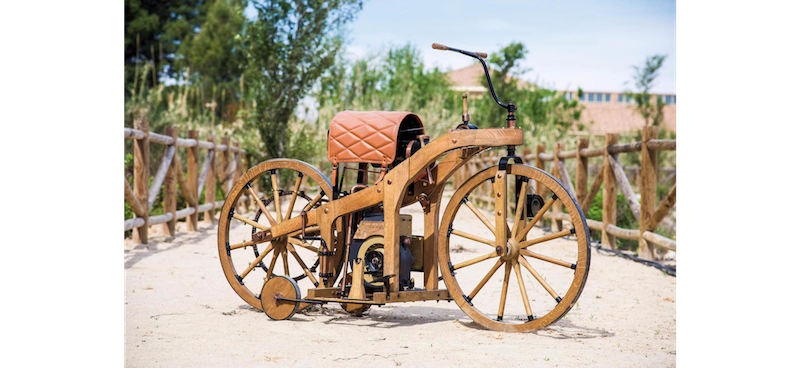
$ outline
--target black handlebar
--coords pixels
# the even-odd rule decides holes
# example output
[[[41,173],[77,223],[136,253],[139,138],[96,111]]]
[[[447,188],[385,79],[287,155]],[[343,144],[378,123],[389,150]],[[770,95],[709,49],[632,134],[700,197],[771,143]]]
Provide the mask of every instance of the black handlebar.
[[[450,47],[437,43],[433,43],[431,48],[440,50],[453,51],[472,57],[480,61],[483,67],[485,74],[492,96],[498,105],[509,111],[509,113],[513,113],[516,109],[513,103],[507,104],[502,103],[497,96],[495,92],[487,66],[483,59],[483,58],[487,57],[487,53],[472,52]]]

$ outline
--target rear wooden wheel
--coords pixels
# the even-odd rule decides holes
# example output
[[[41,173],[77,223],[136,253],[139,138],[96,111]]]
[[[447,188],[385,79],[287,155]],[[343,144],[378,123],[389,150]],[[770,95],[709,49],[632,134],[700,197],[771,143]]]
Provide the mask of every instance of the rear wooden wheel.
[[[314,209],[332,197],[332,186],[327,177],[314,167],[301,161],[289,159],[275,159],[262,162],[246,172],[233,186],[222,209],[218,231],[218,247],[221,265],[229,284],[240,297],[255,308],[262,309],[260,294],[265,284],[274,276],[285,276],[298,283],[301,290],[316,287],[322,283],[319,274],[319,256],[321,241],[302,239],[300,231],[262,243],[252,242],[252,234],[269,228],[275,224],[300,216],[301,211]],[[243,194],[257,199],[255,212],[241,212],[240,206],[233,206]],[[319,226],[306,226],[306,238],[319,236]],[[258,183],[261,194],[257,194],[253,184]],[[309,188],[307,193],[301,189],[305,184]],[[334,244],[328,244],[329,250],[333,250]]]
[[[476,322],[492,330],[514,332],[532,331],[556,322],[570,310],[579,297],[587,279],[590,261],[589,235],[584,216],[576,201],[558,180],[539,169],[524,165],[509,165],[507,172],[500,171],[497,166],[483,170],[465,182],[454,194],[443,215],[439,241],[439,259],[443,280],[453,298],[463,311]],[[564,230],[545,235],[533,226],[555,202],[560,202],[572,221]],[[491,188],[491,211],[479,209],[469,201],[469,195],[480,186]],[[544,205],[529,219],[526,213],[528,194],[533,194],[538,182],[547,189],[537,194],[544,199]],[[515,196],[515,184],[520,180],[520,199]],[[476,222],[476,218],[484,225],[469,227],[467,221]],[[559,240],[566,236],[574,236],[576,240]]]

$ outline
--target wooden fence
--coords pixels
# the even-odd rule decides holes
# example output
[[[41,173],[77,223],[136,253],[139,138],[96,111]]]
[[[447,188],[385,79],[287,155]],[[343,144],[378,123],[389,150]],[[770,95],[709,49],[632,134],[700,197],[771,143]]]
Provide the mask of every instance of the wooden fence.
[[[552,154],[545,152],[545,145],[538,145],[534,155],[529,148],[524,148],[522,158],[526,163],[547,171],[564,183],[585,211],[603,186],[602,221],[587,220],[588,227],[602,232],[602,245],[612,249],[616,248],[616,237],[639,241],[639,257],[652,261],[655,257],[652,244],[675,251],[677,242],[653,232],[676,202],[676,183],[672,186],[666,197],[656,206],[657,168],[657,151],[662,150],[676,150],[676,141],[657,139],[657,127],[644,127],[642,133],[643,141],[619,144],[617,134],[607,134],[604,148],[590,148],[588,138],[578,138],[575,150],[565,151],[562,143],[557,144]],[[134,242],[147,243],[149,226],[162,224],[170,235],[174,237],[176,221],[187,217],[187,231],[196,232],[200,213],[204,213],[204,222],[209,223],[217,222],[215,210],[224,204],[224,200],[215,201],[218,181],[226,195],[234,183],[251,165],[250,158],[237,142],[224,137],[218,145],[214,135],[207,135],[207,141],[200,141],[197,130],[190,130],[186,139],[178,137],[178,130],[171,126],[165,127],[164,134],[150,133],[148,119],[136,119],[134,129],[124,128],[125,139],[134,139],[133,150],[134,163],[133,188],[125,178],[125,199],[136,217],[124,220],[124,230],[133,230]],[[479,156],[460,169],[453,178],[456,188],[474,174],[487,167],[498,163],[500,156],[496,150]],[[637,198],[617,156],[621,153],[641,153],[642,168],[634,168],[634,176],[639,175],[641,202]],[[640,224],[639,229],[624,229],[616,226],[616,203],[617,189],[623,193],[634,216]],[[150,142],[164,145],[164,153],[161,163],[150,185]],[[559,231],[569,217],[557,203],[544,217],[553,220]],[[494,199],[480,186],[472,197],[478,204],[489,205]],[[590,189],[588,183],[590,169],[589,158],[603,158]],[[149,215],[163,187],[163,214],[155,216]],[[576,159],[574,187],[565,163],[566,159]],[[255,205],[248,196],[241,196],[239,205],[249,208]],[[186,174],[183,170],[178,148],[186,148]],[[188,207],[177,210],[178,188]],[[674,168],[666,170],[670,176],[674,181]],[[200,204],[200,196],[205,188],[204,204]],[[545,166],[553,161],[549,171]],[[205,149],[205,154],[201,156],[200,149]],[[540,187],[537,192],[545,191]]]
[[[673,184],[666,197],[657,205],[656,191],[658,174],[657,153],[661,150],[676,150],[676,140],[667,140],[657,139],[658,127],[643,127],[642,132],[642,141],[619,144],[617,134],[608,134],[605,138],[605,146],[600,148],[590,148],[588,138],[578,138],[575,150],[565,151],[562,143],[557,144],[552,153],[546,153],[545,145],[538,145],[534,155],[528,147],[523,150],[522,158],[526,163],[549,172],[561,181],[575,197],[585,212],[590,206],[602,186],[603,190],[602,221],[586,219],[590,229],[601,231],[602,235],[601,241],[604,247],[616,249],[616,237],[639,241],[639,257],[648,260],[654,260],[655,254],[653,244],[676,252],[676,242],[653,232],[669,212],[676,202],[676,183]],[[641,201],[637,198],[624,170],[617,157],[621,153],[641,153],[640,186]],[[495,150],[488,154],[483,154],[460,169],[453,179],[456,188],[467,179],[488,166],[498,164],[500,156]],[[616,226],[617,215],[616,210],[617,189],[623,193],[634,216],[639,223],[639,229],[624,229]],[[543,216],[552,220],[561,231],[564,220],[569,221],[569,217],[558,204]],[[480,205],[493,205],[494,200],[490,195],[488,186],[480,186],[471,197]],[[591,186],[588,186],[589,170],[589,159],[595,157],[602,158],[602,164]],[[576,159],[574,187],[565,163],[566,159]],[[545,190],[540,183],[537,194]],[[668,178],[674,180],[674,168]],[[545,167],[549,162],[553,162],[549,170]]]
[[[189,130],[187,139],[178,137],[178,130],[172,126],[165,127],[164,134],[149,132],[149,123],[147,119],[137,119],[134,123],[134,129],[124,128],[125,139],[134,139],[133,150],[134,165],[133,180],[133,188],[125,178],[125,199],[136,217],[124,220],[124,230],[133,230],[134,242],[147,243],[149,226],[164,224],[166,232],[174,237],[177,220],[187,218],[187,231],[197,231],[200,212],[204,213],[204,222],[213,224],[216,220],[214,210],[224,205],[224,200],[215,201],[218,181],[226,194],[234,183],[246,170],[250,163],[239,143],[228,138],[222,138],[220,144],[216,144],[216,137],[212,135],[207,136],[207,141],[200,141],[197,130]],[[164,146],[164,154],[160,165],[149,187],[150,171],[150,143],[156,143]],[[161,190],[163,186],[163,215],[149,216]],[[178,148],[186,148],[186,173],[184,174]],[[188,207],[177,210],[178,188]],[[248,197],[242,196],[239,204],[250,207],[251,203]],[[200,197],[205,187],[205,202],[200,204]],[[201,167],[201,149],[205,150]],[[248,166],[242,165],[243,160]]]

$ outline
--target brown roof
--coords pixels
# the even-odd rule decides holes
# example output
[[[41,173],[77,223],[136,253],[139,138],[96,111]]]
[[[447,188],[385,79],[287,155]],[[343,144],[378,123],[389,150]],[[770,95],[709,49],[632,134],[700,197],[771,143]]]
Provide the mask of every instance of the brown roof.
[[[639,113],[634,110],[635,105],[607,103],[599,104],[590,104],[584,104],[585,108],[581,114],[580,123],[585,124],[590,131],[596,134],[615,133],[622,133],[640,129],[645,125],[644,120]],[[676,131],[676,105],[668,105],[664,107],[664,119],[663,126],[672,131]],[[595,121],[593,125],[589,125],[591,121]]]
[[[478,62],[468,67],[448,72],[447,75],[453,85],[457,87],[465,87],[480,86],[481,84],[480,79],[485,75],[482,66]]]
[[[485,74],[482,65],[478,63],[474,63],[473,65],[463,68],[451,71],[446,74],[454,87],[479,87],[483,86],[482,81],[485,77]],[[519,88],[529,84],[529,83],[512,77],[507,78],[517,80]],[[490,74],[494,69],[489,68]]]

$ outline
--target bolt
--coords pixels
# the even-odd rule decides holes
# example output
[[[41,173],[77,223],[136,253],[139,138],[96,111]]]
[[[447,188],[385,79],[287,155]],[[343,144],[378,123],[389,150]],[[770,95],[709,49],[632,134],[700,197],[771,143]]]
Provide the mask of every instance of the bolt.
[[[457,143],[457,139],[455,138],[453,138],[452,141],[452,143],[455,143],[453,144]]]
[[[497,195],[497,197],[501,197],[501,193],[498,192]]]
[[[324,210],[324,214],[325,212],[327,214],[329,211],[328,207],[327,209],[326,207]]]
[[[377,191],[377,193],[381,193],[381,188],[378,188]]]
[[[502,215],[502,212],[501,211],[497,211],[497,215],[500,216]]]
[[[496,246],[496,252],[499,253],[502,251],[502,247],[498,246],[497,248]]]
[[[387,184],[391,185],[392,184],[392,180],[390,179],[388,179],[387,182]]]
[[[502,178],[502,174],[498,173],[497,176],[497,178]]]

